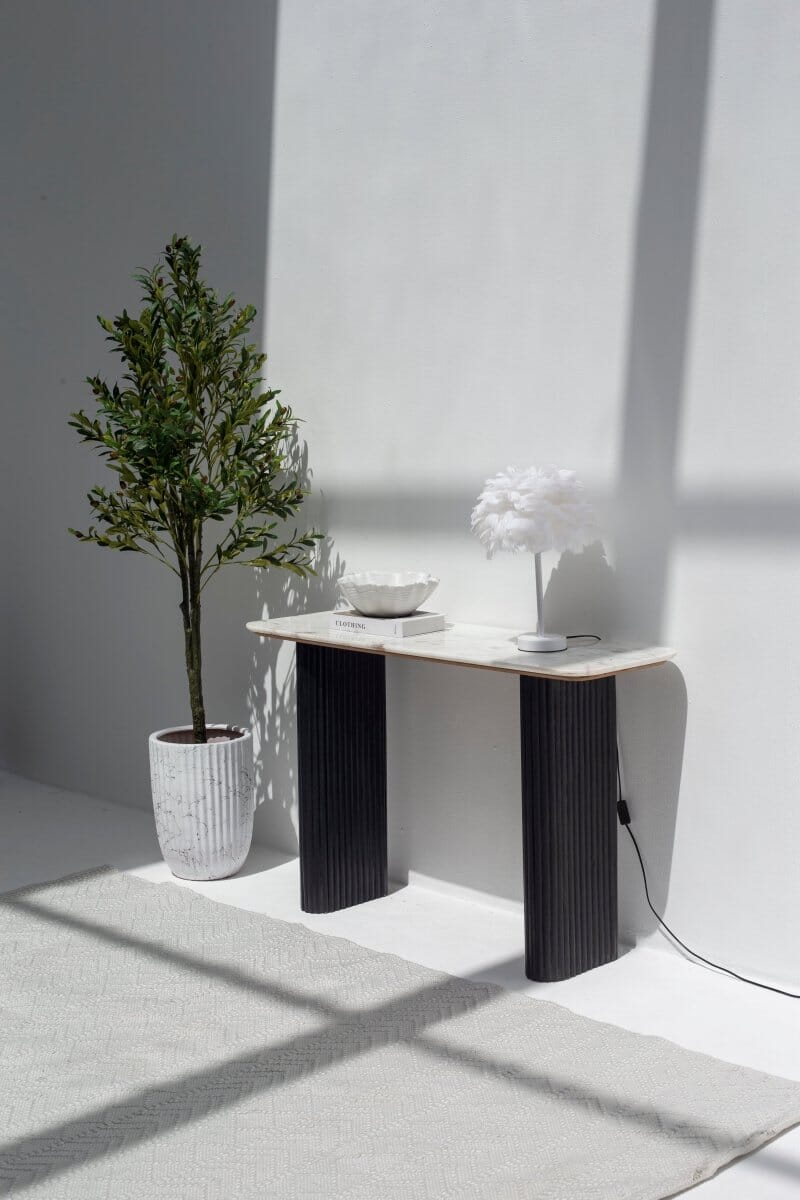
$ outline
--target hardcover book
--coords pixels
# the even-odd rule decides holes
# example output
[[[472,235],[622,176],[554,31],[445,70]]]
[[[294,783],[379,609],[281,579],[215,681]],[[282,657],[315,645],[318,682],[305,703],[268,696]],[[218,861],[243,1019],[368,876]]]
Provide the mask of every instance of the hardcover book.
[[[444,630],[445,625],[444,613],[419,611],[405,617],[394,617],[384,618],[363,616],[353,610],[341,610],[331,613],[331,629],[344,632],[376,634],[388,637],[404,637]]]

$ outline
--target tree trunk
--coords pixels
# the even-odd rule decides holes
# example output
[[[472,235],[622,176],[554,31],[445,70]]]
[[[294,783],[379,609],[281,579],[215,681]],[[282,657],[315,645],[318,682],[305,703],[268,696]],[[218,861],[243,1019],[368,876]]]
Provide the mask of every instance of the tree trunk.
[[[202,548],[198,535],[198,546],[189,548],[188,559],[188,570],[181,569],[182,600],[180,606],[183,618],[186,665],[188,680],[194,742],[207,743],[206,722],[202,681],[200,578],[200,568]]]

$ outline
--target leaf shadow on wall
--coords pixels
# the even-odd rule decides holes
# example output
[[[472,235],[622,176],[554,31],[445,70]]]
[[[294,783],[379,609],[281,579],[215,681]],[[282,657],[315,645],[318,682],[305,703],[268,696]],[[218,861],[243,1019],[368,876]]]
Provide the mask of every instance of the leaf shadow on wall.
[[[297,850],[296,683],[294,645],[273,639],[256,637],[250,658],[247,706],[254,739],[256,814],[255,840],[294,854]],[[256,609],[259,617],[268,618],[331,609],[336,605],[338,579],[345,571],[344,560],[334,550],[332,540],[326,535],[318,544],[315,554],[315,575],[302,580],[286,570],[276,569],[256,572]],[[323,531],[327,528],[327,505],[323,495],[308,496],[299,516],[298,525]],[[305,488],[311,489],[312,478],[306,444],[297,442],[291,450],[291,469],[299,475]]]

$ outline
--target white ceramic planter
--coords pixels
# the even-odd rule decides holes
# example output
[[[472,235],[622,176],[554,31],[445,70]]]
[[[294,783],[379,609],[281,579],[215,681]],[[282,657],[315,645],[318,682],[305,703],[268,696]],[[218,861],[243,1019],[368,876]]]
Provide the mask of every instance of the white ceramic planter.
[[[152,792],[157,835],[162,854],[172,873],[180,878],[200,880],[220,879],[234,874],[243,864],[249,850],[254,822],[253,752],[251,732],[224,725],[207,725],[209,737],[230,733],[237,735],[202,744],[193,743],[191,725],[161,730],[150,735],[149,744]]]

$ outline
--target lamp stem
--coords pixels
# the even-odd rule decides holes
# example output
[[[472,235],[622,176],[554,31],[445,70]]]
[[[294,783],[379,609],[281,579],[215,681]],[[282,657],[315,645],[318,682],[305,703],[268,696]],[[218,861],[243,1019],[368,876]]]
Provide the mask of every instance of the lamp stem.
[[[519,650],[540,653],[547,653],[566,650],[568,643],[567,638],[560,634],[544,634],[544,614],[541,557],[541,553],[535,553],[535,575],[537,614],[537,633],[522,633],[517,638],[517,646]]]
[[[537,552],[535,555],[535,577],[536,591],[537,613],[537,634],[541,637],[544,633],[542,573],[541,566],[541,554]]]

